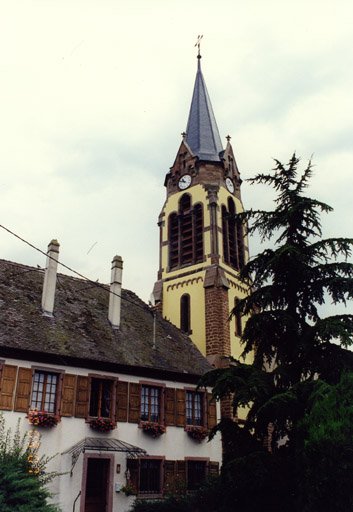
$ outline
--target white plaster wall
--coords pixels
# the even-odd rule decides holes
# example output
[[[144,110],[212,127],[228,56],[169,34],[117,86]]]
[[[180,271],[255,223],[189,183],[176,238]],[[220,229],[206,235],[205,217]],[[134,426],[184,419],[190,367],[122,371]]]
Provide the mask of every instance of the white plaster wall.
[[[153,438],[138,428],[138,424],[123,422],[118,422],[117,428],[110,432],[102,433],[93,430],[86,424],[84,419],[71,417],[62,417],[61,421],[57,426],[50,429],[41,428],[37,430],[42,434],[39,455],[43,454],[51,456],[58,454],[48,465],[48,470],[53,470],[61,472],[70,472],[72,460],[70,454],[61,454],[86,437],[115,438],[137,446],[146,450],[149,455],[164,457],[168,460],[182,460],[186,457],[201,457],[221,463],[221,440],[219,434],[210,443],[206,440],[199,442],[191,439],[181,427],[168,426],[165,434],[158,438]],[[55,479],[50,486],[50,490],[55,494],[55,502],[60,504],[63,512],[71,512],[73,508],[73,503],[82,487],[83,454],[81,454],[74,468],[72,478],[69,473]],[[129,510],[134,497],[127,497],[122,493],[115,493],[115,483],[125,484],[126,454],[116,452],[114,462],[114,470],[113,511],[125,512]],[[6,426],[15,428],[19,417],[21,420],[21,433],[31,429],[25,413],[3,411],[6,419]],[[56,365],[40,365],[50,370],[66,370],[69,374],[88,375],[92,370]],[[95,369],[94,374],[113,375],[124,381],[135,382],[144,381],[159,382],[158,379],[141,378],[124,374],[114,374],[110,372],[98,372]],[[11,359],[6,359],[5,363],[25,367],[31,367],[33,363]],[[169,387],[190,387],[190,384],[178,382],[171,381],[159,381]],[[82,495],[76,502],[75,512],[79,512]],[[121,473],[116,474],[116,464],[121,464]],[[91,451],[85,453],[100,453]],[[113,452],[103,452],[108,455]],[[218,419],[220,414],[218,408]]]

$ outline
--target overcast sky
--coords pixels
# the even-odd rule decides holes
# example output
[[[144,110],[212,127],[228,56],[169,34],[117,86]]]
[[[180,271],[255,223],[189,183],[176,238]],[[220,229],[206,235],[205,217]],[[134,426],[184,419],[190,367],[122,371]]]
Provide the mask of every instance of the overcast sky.
[[[0,223],[45,251],[50,240],[56,237],[61,245],[60,260],[91,279],[109,283],[111,260],[116,253],[124,259],[123,286],[134,291],[147,302],[158,271],[158,215],[165,199],[164,178],[175,158],[188,117],[197,64],[195,44],[198,34],[202,34],[202,68],[215,113],[222,140],[229,134],[243,180],[273,167],[272,157],[287,161],[295,150],[302,159],[303,168],[314,154],[315,174],[309,194],[334,206],[334,212],[324,219],[324,236],[353,236],[352,214],[353,168],[353,0],[216,0],[27,0],[2,1],[0,5],[0,62],[2,74],[0,85],[0,176],[1,184]],[[44,268],[46,258],[0,228],[1,258]],[[270,208],[272,193],[243,183],[242,198],[246,208]],[[251,239],[250,248],[253,254],[258,250],[259,244]]]

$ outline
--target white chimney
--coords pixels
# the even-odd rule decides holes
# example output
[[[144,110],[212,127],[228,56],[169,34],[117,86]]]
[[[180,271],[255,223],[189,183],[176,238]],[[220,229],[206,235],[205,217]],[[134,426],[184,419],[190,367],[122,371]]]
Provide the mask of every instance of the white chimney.
[[[123,261],[120,256],[115,256],[112,261],[111,278],[110,292],[109,299],[109,306],[108,319],[113,329],[118,329],[120,326],[121,302],[121,291],[122,277]]]
[[[42,308],[44,316],[53,316],[54,303],[55,299],[56,279],[57,269],[59,254],[59,248],[60,246],[57,240],[52,240],[48,246],[46,266],[43,288],[42,299]]]

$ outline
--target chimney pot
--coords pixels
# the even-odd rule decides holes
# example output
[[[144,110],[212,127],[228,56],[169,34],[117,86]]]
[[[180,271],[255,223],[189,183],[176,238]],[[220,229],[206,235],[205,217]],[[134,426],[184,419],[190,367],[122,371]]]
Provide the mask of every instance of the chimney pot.
[[[54,303],[55,299],[56,280],[58,260],[59,256],[59,249],[60,245],[56,239],[53,239],[48,246],[46,265],[43,288],[42,297],[42,308],[44,316],[53,316]]]
[[[122,272],[123,266],[123,261],[121,256],[115,256],[112,261],[111,276],[111,280],[109,300],[109,304],[108,319],[113,329],[119,329],[120,325],[121,307]]]

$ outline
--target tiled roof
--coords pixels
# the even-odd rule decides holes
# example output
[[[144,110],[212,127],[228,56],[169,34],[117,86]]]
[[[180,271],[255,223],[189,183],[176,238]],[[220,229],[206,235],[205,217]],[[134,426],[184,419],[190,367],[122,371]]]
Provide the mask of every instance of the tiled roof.
[[[196,375],[201,375],[212,368],[187,336],[170,323],[157,314],[155,344],[153,348],[153,311],[131,291],[122,290],[121,313],[121,324],[118,330],[112,329],[107,318],[109,294],[109,286],[96,287],[93,283],[58,273],[53,319],[43,316],[41,310],[41,297],[44,274],[42,270],[3,260],[0,260],[0,357],[5,348],[61,356],[63,361],[67,358],[74,358],[134,368],[144,368]]]
[[[195,156],[198,156],[201,160],[216,161],[220,162],[220,154],[223,150],[221,141],[217,125],[201,68],[201,58],[199,55],[198,62],[198,68],[194,88],[191,106],[186,131],[186,141]]]

